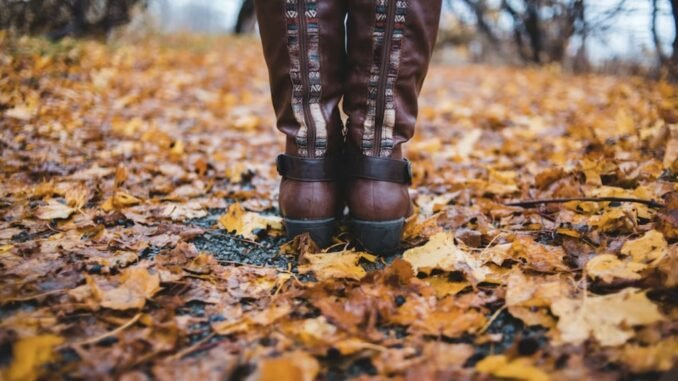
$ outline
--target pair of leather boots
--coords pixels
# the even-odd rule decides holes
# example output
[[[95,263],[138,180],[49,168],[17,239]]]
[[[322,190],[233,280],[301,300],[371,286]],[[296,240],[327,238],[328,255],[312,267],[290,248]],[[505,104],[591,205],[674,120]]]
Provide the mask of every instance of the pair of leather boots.
[[[398,249],[406,218],[413,211],[407,188],[411,180],[410,162],[403,158],[402,145],[413,136],[417,113],[417,98],[427,71],[438,28],[441,0],[257,0],[255,3],[278,129],[286,135],[286,152],[278,157],[278,171],[282,177],[279,200],[285,226],[290,237],[307,232],[322,247],[329,245],[345,205],[349,208],[349,227],[357,241],[368,251],[380,254],[390,253]],[[339,102],[348,118],[345,127],[342,122]]]

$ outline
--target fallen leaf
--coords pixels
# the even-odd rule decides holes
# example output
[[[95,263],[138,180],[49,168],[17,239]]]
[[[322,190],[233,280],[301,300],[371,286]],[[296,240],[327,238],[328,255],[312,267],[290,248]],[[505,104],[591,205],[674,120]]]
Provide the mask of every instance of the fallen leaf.
[[[70,217],[76,210],[55,200],[49,200],[46,205],[44,205],[38,208],[36,215],[39,219],[45,220],[62,219],[66,219]]]
[[[579,299],[563,298],[554,302],[551,307],[552,312],[559,318],[557,326],[560,336],[560,342],[578,345],[582,343],[592,336],[603,346],[614,346],[623,344],[633,336],[632,326],[645,325],[665,320],[655,304],[648,300],[644,292],[633,288],[627,288],[617,293],[601,296],[589,296]]]
[[[124,208],[140,204],[141,200],[127,193],[120,191],[118,191],[111,197],[104,202],[101,206],[102,209],[107,212]]]
[[[658,263],[666,254],[668,245],[662,234],[655,230],[651,230],[638,239],[626,241],[622,247],[621,252],[622,254],[631,256],[634,262],[644,264],[648,264],[653,265]]]
[[[298,351],[294,351],[275,358],[267,358],[262,360],[259,364],[255,373],[248,377],[247,381],[313,381],[316,377],[320,370],[320,364],[314,357],[304,352]]]
[[[678,358],[678,338],[674,337],[670,337],[648,346],[642,346],[635,344],[628,344],[616,352],[614,358],[630,368],[634,373],[659,372],[665,372],[671,370],[675,365]]]
[[[239,203],[235,203],[230,205],[226,213],[219,218],[220,225],[226,230],[241,235],[245,238],[254,240],[258,238],[255,232],[268,229],[283,230],[281,217],[263,216],[259,214],[245,211]]]
[[[477,363],[475,369],[482,373],[487,373],[499,378],[504,378],[529,381],[548,381],[550,378],[547,373],[534,366],[529,358],[518,358],[510,360],[504,355],[490,355]]]
[[[458,248],[454,242],[454,238],[452,234],[447,232],[440,232],[433,235],[425,245],[407,250],[403,255],[403,259],[411,264],[415,272],[421,271],[427,273],[435,269],[446,271],[462,271],[470,278],[469,280],[476,283],[481,282],[485,279],[486,275],[490,272],[477,257]]]
[[[561,246],[547,246],[534,241],[533,237],[525,236],[519,236],[513,241],[509,253],[510,257],[524,260],[525,266],[541,272],[565,271],[567,268],[563,262],[565,256],[565,252]]]
[[[586,265],[586,273],[595,279],[596,278],[600,279],[607,283],[611,283],[614,279],[629,280],[637,280],[642,278],[639,272],[647,268],[647,265],[629,261],[622,261],[612,254],[601,254],[588,261]]]
[[[199,203],[195,202],[187,202],[189,203],[179,204],[171,203],[165,206],[161,213],[162,217],[167,217],[175,221],[183,221],[191,219],[202,218],[208,214],[206,210]]]
[[[299,265],[299,273],[306,274],[312,272],[319,281],[336,278],[342,278],[360,280],[366,275],[366,271],[360,266],[359,261],[363,258],[372,261],[376,260],[376,257],[370,254],[362,252],[344,251],[336,253],[304,254],[300,259],[306,263]]]
[[[12,350],[12,361],[6,371],[0,373],[3,377],[2,378],[8,381],[32,381],[38,379],[43,372],[42,366],[52,361],[55,357],[54,348],[63,343],[63,338],[53,335],[48,334],[23,338],[14,343]]]
[[[158,274],[151,274],[147,269],[136,267],[134,268],[129,268],[122,272],[120,279],[121,284],[117,287],[108,291],[100,290],[100,305],[104,307],[118,310],[137,309],[143,308],[147,300],[160,290],[160,278]]]

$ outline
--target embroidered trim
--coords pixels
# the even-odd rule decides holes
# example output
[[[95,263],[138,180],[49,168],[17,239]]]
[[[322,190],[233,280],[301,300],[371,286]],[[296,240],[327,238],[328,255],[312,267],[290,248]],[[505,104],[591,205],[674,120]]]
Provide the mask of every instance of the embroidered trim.
[[[314,156],[324,156],[327,146],[327,130],[326,121],[320,105],[321,93],[319,48],[319,36],[317,12],[317,0],[286,0],[286,8],[288,51],[290,58],[290,76],[293,88],[292,107],[295,118],[300,126],[296,136],[296,142],[299,155],[304,156],[309,156],[309,135],[314,135]],[[299,14],[300,4],[304,9],[304,15]],[[302,58],[302,50],[306,50],[306,55]],[[300,45],[305,42],[305,47]]]
[[[376,21],[373,33],[373,59],[368,86],[367,112],[363,127],[362,149],[364,154],[388,157],[393,151],[393,132],[396,117],[395,102],[395,86],[399,69],[402,44],[408,4],[406,0],[376,0]],[[377,127],[377,111],[379,107],[378,103],[380,95],[380,79],[382,75],[386,75],[385,86],[381,89],[383,98],[383,114],[381,125]],[[389,20],[388,9],[392,2],[395,2],[395,9],[391,35],[387,36]],[[374,152],[376,141],[376,132],[380,127],[381,137],[379,144],[380,152]],[[381,73],[384,59],[388,59],[385,73]],[[390,51],[385,53],[387,39],[390,39]]]

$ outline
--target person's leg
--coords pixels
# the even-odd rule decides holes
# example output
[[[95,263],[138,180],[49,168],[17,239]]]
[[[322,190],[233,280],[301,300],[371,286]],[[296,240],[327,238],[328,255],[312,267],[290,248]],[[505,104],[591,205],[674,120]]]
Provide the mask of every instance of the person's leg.
[[[399,245],[405,218],[411,214],[411,203],[407,188],[410,181],[409,163],[402,158],[401,145],[412,137],[417,115],[417,98],[427,71],[438,28],[442,0],[348,0],[348,71],[343,110],[349,115],[347,151],[349,179],[347,193],[347,203],[350,209],[354,234],[367,250],[380,253],[394,251]]]
[[[346,13],[345,0],[256,0],[255,4],[265,59],[268,66],[273,105],[276,113],[278,129],[286,135],[286,153],[278,157],[278,171],[283,177],[280,187],[279,203],[289,237],[306,232],[321,246],[329,245],[335,226],[335,216],[343,206],[337,182],[337,161],[343,146],[342,126],[338,104],[342,95],[345,61],[345,34],[344,21]]]

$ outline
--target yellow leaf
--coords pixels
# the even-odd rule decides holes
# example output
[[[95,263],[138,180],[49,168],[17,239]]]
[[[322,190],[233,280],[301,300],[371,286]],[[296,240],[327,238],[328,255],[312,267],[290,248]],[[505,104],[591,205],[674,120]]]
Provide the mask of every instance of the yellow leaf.
[[[560,333],[560,340],[565,343],[569,343],[577,345],[582,343],[590,337],[594,337],[602,346],[616,346],[624,343],[633,336],[632,326],[649,324],[665,320],[657,306],[646,297],[645,293],[633,288],[627,288],[618,293],[601,296],[590,296],[580,299],[561,298],[552,304],[551,309],[554,314],[559,317],[557,327]]]
[[[230,205],[226,213],[219,218],[220,225],[226,230],[241,235],[245,238],[254,240],[258,238],[254,232],[261,229],[265,230],[269,228],[276,230],[282,230],[283,228],[281,219],[279,217],[267,216],[263,216],[256,213],[245,211],[239,202]]]
[[[437,269],[445,271],[462,271],[470,277],[472,282],[482,282],[490,271],[482,263],[477,257],[460,249],[455,245],[453,234],[446,232],[435,233],[425,245],[407,250],[403,255],[403,259],[411,264],[415,273],[419,271],[428,273],[432,270]]]
[[[119,310],[123,310],[135,308],[139,309],[144,307],[146,300],[151,298],[154,294],[160,290],[160,279],[158,274],[150,274],[146,268],[129,268],[124,271],[120,277],[121,285],[111,290],[100,290],[100,304],[104,307]]]
[[[673,138],[669,140],[666,146],[665,154],[663,160],[663,164],[664,168],[671,169],[674,173],[678,171],[678,138]]]
[[[66,219],[70,217],[76,210],[55,200],[49,200],[46,205],[39,207],[35,215],[40,219],[44,220],[61,219]]]
[[[246,315],[239,319],[232,321],[225,321],[214,324],[212,328],[216,332],[221,335],[227,335],[239,332],[242,332],[254,326],[266,326],[271,324],[288,315],[292,310],[291,306],[285,302],[280,304],[272,305],[263,310]]]
[[[131,206],[138,205],[141,201],[141,200],[127,193],[121,191],[117,191],[112,198],[107,199],[101,207],[106,212],[114,210],[120,209]]]
[[[304,352],[296,351],[274,358],[268,358],[261,361],[258,366],[257,371],[247,380],[252,381],[314,381],[320,370],[320,366],[317,360],[312,356]]]
[[[595,257],[586,264],[586,272],[593,278],[597,278],[601,279],[605,282],[610,283],[615,279],[632,280],[636,280],[641,279],[639,272],[648,267],[644,264],[633,262],[625,262],[618,259],[615,255],[609,254],[603,254]]]
[[[641,263],[648,263],[652,265],[656,264],[664,258],[667,252],[667,242],[662,234],[655,230],[651,230],[638,239],[626,241],[622,247],[621,252],[623,254],[631,256],[634,262]]]
[[[615,357],[625,365],[630,367],[633,372],[638,373],[642,373],[654,371],[666,372],[672,369],[678,359],[678,338],[671,337],[645,347],[634,344],[625,346]]]
[[[64,341],[60,336],[49,335],[44,335],[22,338],[15,343],[13,347],[13,360],[9,367],[4,373],[0,373],[5,377],[0,377],[9,381],[29,381],[36,380],[40,375],[42,366],[53,360],[54,356],[53,348],[60,344]]]
[[[482,373],[488,373],[496,377],[501,378],[530,381],[547,381],[550,379],[548,374],[532,365],[529,358],[518,358],[510,361],[505,355],[491,355],[480,361],[476,365],[475,369]]]
[[[472,285],[466,281],[457,281],[457,282],[448,280],[446,276],[436,276],[434,277],[426,278],[425,280],[433,289],[435,293],[438,298],[443,298],[447,296],[454,295]]]
[[[18,105],[11,109],[6,110],[4,113],[5,117],[17,119],[23,121],[27,121],[31,119],[35,116],[37,110],[35,106],[27,105]]]
[[[551,305],[553,301],[569,296],[570,290],[570,284],[568,280],[555,276],[548,277],[540,276],[526,276],[519,271],[515,271],[510,274],[507,282],[506,299],[506,306],[512,306],[535,307],[547,307]]]
[[[336,278],[343,278],[359,280],[365,276],[366,272],[359,264],[360,259],[363,258],[370,260],[375,260],[373,255],[362,252],[342,251],[344,252],[332,253],[305,254],[301,257],[309,263],[299,265],[299,272],[303,274],[313,272],[319,281]]]
[[[520,236],[515,239],[511,245],[509,253],[512,258],[519,258],[524,260],[525,266],[541,272],[563,271],[567,269],[562,259],[566,256],[563,248],[559,246],[549,246],[536,242],[533,238],[526,236]]]

